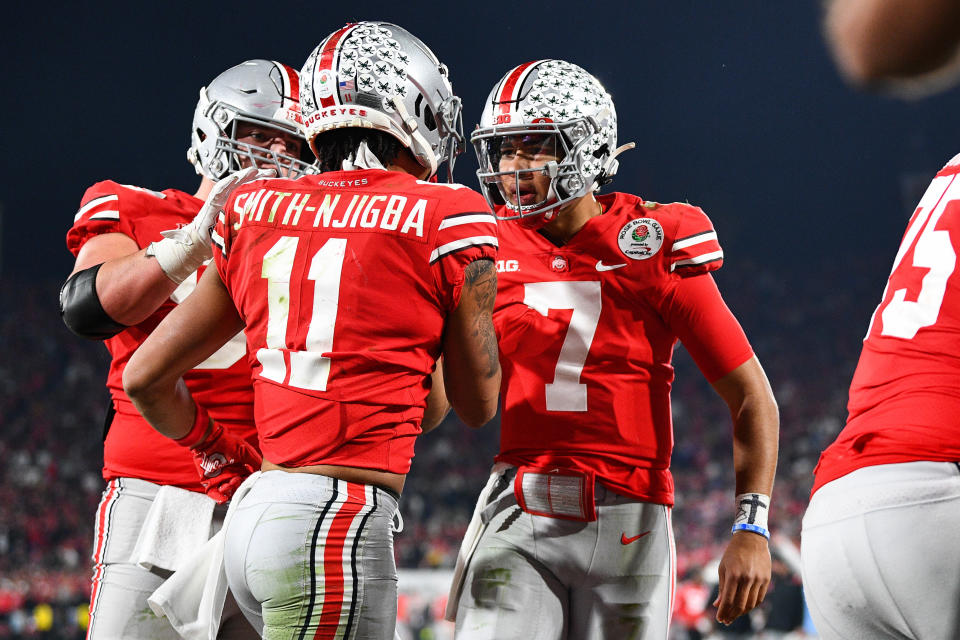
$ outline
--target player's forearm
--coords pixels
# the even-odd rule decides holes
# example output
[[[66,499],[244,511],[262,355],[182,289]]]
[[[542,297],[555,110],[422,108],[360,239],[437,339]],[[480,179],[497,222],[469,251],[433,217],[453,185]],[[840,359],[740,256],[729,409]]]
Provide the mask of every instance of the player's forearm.
[[[124,389],[138,411],[158,432],[172,439],[181,439],[189,433],[196,417],[197,408],[183,380],[179,378],[172,382],[167,378],[151,380],[137,376],[137,369],[132,370],[128,367],[124,374]],[[131,371],[132,375],[127,376],[127,371]]]
[[[771,495],[773,487],[778,455],[779,418],[776,404],[771,394],[747,395],[737,411],[732,412],[733,424],[733,452],[736,490],[736,494],[753,493]]]
[[[755,356],[713,384],[714,388],[727,404],[730,410],[733,423],[733,455],[737,494],[748,493],[759,493],[770,495],[773,485],[778,455],[779,417],[777,405],[768,381],[758,360]]]
[[[431,375],[432,385],[427,398],[427,402],[421,425],[422,431],[425,433],[437,427],[444,419],[451,409],[450,404],[447,398],[443,378],[443,364],[442,358],[437,361],[436,368]]]
[[[117,322],[129,326],[138,324],[155,312],[170,296],[178,285],[169,279],[155,259],[144,255],[145,250],[141,250],[133,254],[105,262],[97,275],[97,294],[106,313]]]
[[[444,338],[444,381],[448,399],[460,418],[469,426],[477,428],[492,419],[496,412],[501,376],[496,335],[493,324],[492,311],[497,289],[496,271],[491,260],[479,260],[467,266],[465,273],[465,282],[459,306],[449,317]]]

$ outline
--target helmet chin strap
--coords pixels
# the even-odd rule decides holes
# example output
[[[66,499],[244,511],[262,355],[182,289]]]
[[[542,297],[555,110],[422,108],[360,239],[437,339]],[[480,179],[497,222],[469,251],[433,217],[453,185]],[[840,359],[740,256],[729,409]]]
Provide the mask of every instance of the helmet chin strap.
[[[390,100],[391,104],[397,112],[401,119],[405,133],[411,138],[414,147],[422,150],[428,163],[427,167],[430,171],[430,177],[436,174],[438,167],[436,156],[432,148],[425,138],[418,130],[418,124],[415,118],[411,116],[398,96],[394,95]]]

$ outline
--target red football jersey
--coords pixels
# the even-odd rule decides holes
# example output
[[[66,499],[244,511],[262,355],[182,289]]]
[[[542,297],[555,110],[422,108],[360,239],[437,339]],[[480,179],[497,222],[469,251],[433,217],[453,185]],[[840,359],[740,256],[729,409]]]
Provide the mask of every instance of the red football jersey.
[[[194,289],[198,278],[195,274],[183,282],[164,304],[142,323],[129,328],[104,342],[112,357],[107,383],[116,412],[105,442],[103,475],[105,479],[131,477],[203,492],[191,453],[153,429],[139,414],[123,391],[122,380],[123,369],[133,353],[165,316]],[[67,248],[76,256],[88,238],[101,234],[121,233],[130,237],[142,248],[161,238],[160,232],[192,221],[203,202],[191,195],[177,190],[154,191],[105,181],[94,185],[87,190],[67,236]],[[196,402],[206,408],[211,416],[255,443],[250,371],[241,334],[184,378]]]
[[[213,241],[222,243],[223,252],[214,256],[220,275],[245,322],[250,363],[254,373],[256,422],[265,459],[283,466],[333,464],[401,473],[408,472],[429,388],[428,378],[442,349],[441,336],[447,314],[458,306],[465,265],[479,258],[496,258],[497,224],[481,196],[464,186],[422,182],[402,172],[373,169],[331,172],[293,180],[277,179],[257,182],[238,190],[227,204]]]
[[[873,314],[850,390],[847,423],[835,442],[824,451],[817,466],[813,491],[828,482],[864,466],[923,460],[936,461],[960,461],[960,274],[956,271],[960,247],[960,154],[938,173],[921,199],[909,223],[895,259],[880,305]]]
[[[556,246],[539,233],[508,221],[500,224],[499,287],[494,319],[501,345],[502,387],[501,460],[515,464],[594,470],[600,482],[625,495],[667,505],[673,504],[673,483],[669,468],[673,439],[669,394],[674,374],[671,362],[674,345],[680,338],[708,380],[714,381],[748,360],[753,352],[740,326],[726,306],[708,272],[721,267],[723,255],[711,222],[700,209],[684,204],[657,204],[618,192],[598,198],[606,213],[593,218],[564,246]]]

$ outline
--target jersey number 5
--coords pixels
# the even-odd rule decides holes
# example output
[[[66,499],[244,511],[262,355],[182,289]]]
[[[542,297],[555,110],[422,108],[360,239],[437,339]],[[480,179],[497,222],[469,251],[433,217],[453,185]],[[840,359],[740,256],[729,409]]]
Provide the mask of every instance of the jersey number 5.
[[[553,382],[545,385],[546,410],[551,411],[587,411],[587,386],[580,383],[581,374],[599,321],[601,310],[601,289],[599,281],[556,281],[552,282],[528,283],[524,285],[524,303],[546,317],[551,309],[572,309],[572,315],[555,369]]]
[[[934,179],[920,201],[913,221],[908,228],[897,254],[887,285],[888,291],[903,269],[917,268],[929,270],[922,277],[920,290],[915,301],[905,300],[909,289],[905,287],[894,290],[889,300],[885,289],[884,301],[877,309],[883,321],[881,335],[911,340],[920,329],[936,323],[945,294],[947,281],[956,267],[956,254],[952,245],[949,232],[935,229],[949,202],[960,199],[960,180],[955,176],[942,176]],[[912,245],[913,249],[912,265],[900,265]]]
[[[334,332],[338,309],[341,274],[347,239],[331,238],[312,256],[307,278],[314,282],[313,303],[309,326],[303,350],[296,350],[288,337],[290,301],[290,280],[299,238],[284,236],[264,254],[261,276],[267,280],[268,298],[268,322],[265,348],[258,349],[257,358],[262,366],[261,377],[302,389],[326,391],[331,360],[321,354],[332,351]],[[289,350],[289,378],[284,356],[284,350]]]

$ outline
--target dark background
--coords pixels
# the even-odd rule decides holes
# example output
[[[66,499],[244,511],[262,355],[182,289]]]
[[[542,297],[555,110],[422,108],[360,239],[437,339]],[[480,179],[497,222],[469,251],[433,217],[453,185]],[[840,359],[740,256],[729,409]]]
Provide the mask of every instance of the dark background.
[[[774,544],[784,560],[797,542],[817,456],[843,427],[847,389],[871,311],[877,303],[908,217],[932,175],[956,152],[958,90],[913,103],[855,91],[839,80],[820,33],[820,2],[673,1],[496,3],[376,2],[257,3],[237,0],[227,3],[24,3],[4,10],[0,46],[0,423],[0,640],[24,637],[81,638],[89,578],[90,521],[103,489],[101,432],[107,363],[103,346],[70,336],[57,316],[57,289],[73,265],[63,239],[86,187],[103,178],[154,189],[177,188],[193,193],[200,181],[185,157],[198,90],[227,68],[251,58],[277,59],[297,68],[322,38],[349,20],[380,19],[398,23],[423,39],[450,68],[455,91],[463,98],[465,127],[471,130],[490,88],[509,68],[529,60],[558,56],[584,67],[604,83],[618,107],[621,142],[636,141],[638,148],[623,155],[613,188],[661,202],[686,201],[704,207],[718,230],[726,262],[715,278],[745,329],[773,385],[781,415],[780,454],[770,526],[786,542]],[[719,556],[728,538],[733,490],[729,415],[680,348],[672,402],[676,434],[672,467],[678,490],[674,517],[681,578],[695,576]],[[400,568],[450,568],[496,447],[496,424],[472,432],[453,419],[421,439],[402,502],[407,531],[395,539]],[[37,635],[28,615],[35,603],[56,603],[59,635]],[[470,151],[457,164],[456,179],[473,187],[476,163]]]
[[[252,57],[273,58],[298,68],[317,42],[350,19],[383,19],[396,22],[422,38],[450,68],[455,91],[465,100],[464,128],[472,129],[488,91],[508,68],[531,59],[559,56],[593,72],[611,92],[618,109],[621,142],[636,141],[639,148],[621,157],[621,172],[612,187],[659,201],[687,201],[702,206],[715,222],[729,263],[748,257],[775,276],[789,280],[812,268],[832,274],[825,287],[842,286],[850,261],[875,261],[878,293],[916,195],[905,188],[916,175],[921,188],[956,150],[951,116],[959,105],[956,91],[914,103],[858,93],[843,85],[830,61],[820,31],[819,3],[716,2],[614,2],[474,3],[374,2],[258,3],[242,0],[229,3],[93,3],[88,6],[26,3],[6,16],[2,72],[2,147],[0,201],[3,207],[1,273],[62,278],[72,266],[63,238],[86,186],[106,178],[150,188],[194,191],[199,180],[184,158],[198,89],[226,68]],[[458,164],[456,179],[473,186],[475,161],[470,150]]]

